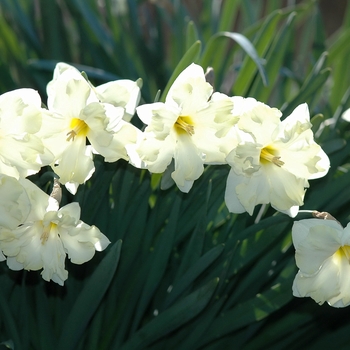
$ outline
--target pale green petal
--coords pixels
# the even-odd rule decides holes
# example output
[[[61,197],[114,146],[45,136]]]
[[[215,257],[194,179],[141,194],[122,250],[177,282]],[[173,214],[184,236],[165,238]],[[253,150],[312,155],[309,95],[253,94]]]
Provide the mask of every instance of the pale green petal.
[[[245,179],[235,188],[235,192],[238,198],[238,199],[249,214],[252,215],[254,210],[255,206],[259,204],[268,204],[270,201],[270,189],[267,177],[262,176],[258,177],[256,176],[252,176]]]
[[[135,81],[125,79],[109,82],[104,84],[96,87],[96,93],[101,102],[109,103],[115,106],[123,107],[125,111],[125,115],[123,116],[126,121],[130,121],[140,100],[141,94],[140,89],[142,86],[142,79]]]
[[[53,155],[48,150],[44,148],[42,141],[34,135],[26,134],[19,136],[8,135],[3,138],[0,147],[0,168],[2,163],[6,166],[2,168],[2,173],[6,173],[6,167],[11,165],[18,171],[19,177],[23,178],[36,173],[40,170],[42,166],[50,164],[53,160]],[[12,170],[10,174],[7,175],[13,176]]]
[[[113,137],[113,133],[111,131],[107,131],[107,127],[109,123],[109,118],[107,118],[105,109],[103,104],[98,103],[91,103],[82,110],[80,117],[88,125],[89,129],[87,135],[87,137],[93,147],[96,149],[96,147],[103,149],[109,146],[111,142]]]
[[[197,111],[204,108],[208,105],[208,101],[213,91],[213,87],[205,81],[205,77],[203,68],[196,64],[192,64],[183,71],[180,74],[174,82],[169,91],[166,97],[166,104],[181,107],[183,116],[191,116]]]
[[[334,264],[330,263],[330,258],[326,264],[324,268],[318,273],[310,277],[309,276],[305,276],[299,271],[296,276],[292,287],[293,295],[297,297],[310,297],[316,301],[317,303],[322,304],[330,299],[334,297],[339,296],[340,292],[340,287],[338,282],[337,273],[337,268]]]
[[[163,173],[167,167],[170,163],[174,155],[175,145],[176,139],[175,141],[170,134],[164,141],[160,141],[154,138],[145,139],[141,141],[136,150],[139,155],[141,160],[146,164],[150,172],[155,173]]]
[[[293,283],[293,295],[299,297],[311,296],[319,305],[327,301],[329,305],[336,307],[344,307],[350,305],[350,279],[349,281],[350,267],[349,262],[346,256],[340,250],[324,261],[319,271],[312,276],[306,275],[299,271]]]
[[[346,110],[342,113],[341,118],[346,121],[349,122],[350,122],[350,108]]]
[[[194,180],[198,179],[203,172],[204,168],[203,163],[204,156],[197,148],[193,143],[190,136],[187,134],[179,134],[176,145],[174,154],[175,166],[175,171],[171,175],[171,176],[177,185],[180,190],[184,192],[188,192],[193,184]]]
[[[295,257],[297,265],[303,274],[311,275],[317,272],[323,265],[326,259],[330,258],[341,246],[342,227],[335,221],[331,220],[307,219],[294,223],[292,231],[293,242],[295,246],[296,252]]]
[[[110,241],[94,226],[90,226],[80,221],[76,227],[60,227],[60,236],[69,258],[71,259],[72,263],[79,264],[85,263],[85,262],[90,260],[94,255],[96,250],[100,251],[106,248]]]
[[[60,177],[60,182],[65,185],[70,182],[69,190],[73,191],[76,190],[78,184],[82,184],[90,178],[95,169],[94,164],[92,160],[92,154],[91,147],[85,145],[85,137],[81,137],[77,136],[74,141],[70,142],[68,146],[62,154],[61,159],[58,159],[58,164],[52,167],[53,171]]]
[[[225,193],[225,202],[227,207],[230,212],[239,214],[244,212],[248,210],[243,206],[238,197],[236,192],[236,188],[242,183],[247,182],[247,178],[238,175],[231,169],[229,174],[227,178]]]
[[[162,103],[155,103],[151,104],[148,104],[137,107],[137,113],[141,120],[146,124],[148,124],[144,132],[146,137],[153,137],[160,140],[163,140],[169,135],[173,128],[175,123],[180,115],[181,110]]]
[[[305,192],[305,187],[308,187],[308,183],[304,179],[298,178],[292,174],[285,170],[283,166],[281,167],[269,162],[268,164],[262,164],[262,171],[268,181],[268,186],[270,189],[270,202],[273,207],[277,210],[287,210],[294,206],[299,206],[303,205],[303,201]]]
[[[31,204],[31,209],[28,215],[26,220],[27,222],[40,220],[44,217],[47,208],[49,204],[49,195],[43,191],[36,185],[31,181],[27,179],[20,179],[19,181],[25,190]]]
[[[90,102],[98,102],[98,100],[93,93],[90,86],[87,82],[81,75],[72,77],[70,70],[66,70],[52,85],[48,90],[48,106],[49,110],[60,114],[70,119],[79,117],[81,110]]]
[[[7,230],[1,233],[0,248],[7,257],[11,257],[14,259],[8,259],[8,264],[11,269],[20,269],[20,263],[23,269],[30,270],[40,270],[43,266],[41,255],[41,249],[42,245],[40,239],[43,228],[42,224],[39,222],[34,223],[27,223],[11,231]]]
[[[51,229],[50,236],[43,246],[41,250],[41,255],[43,267],[41,274],[44,280],[48,281],[52,280],[56,283],[63,285],[64,281],[68,278],[68,272],[64,269],[65,263],[66,253],[63,246],[62,242],[58,235],[60,230],[56,227],[56,228]]]
[[[6,228],[13,229],[24,222],[27,218],[30,212],[32,206],[29,198],[25,190],[19,181],[12,177],[4,175],[0,175],[0,210],[1,214],[0,219],[0,226]]]
[[[60,222],[64,222],[64,224],[76,225],[78,222],[80,218],[81,213],[81,209],[79,203],[77,202],[73,202],[64,206],[58,210],[58,216],[64,218],[60,220],[62,221]],[[68,217],[72,219],[69,223],[63,219]]]
[[[40,96],[37,91],[30,89],[18,89],[5,93],[0,96],[0,125],[2,133],[9,134],[35,133],[41,128],[41,114],[42,113]]]
[[[127,152],[127,145],[136,145],[137,139],[141,137],[141,131],[133,125],[125,121],[121,121],[120,129],[116,131],[114,135],[111,143],[109,147],[102,152],[100,149],[99,153],[103,155],[106,162],[114,162],[121,159],[129,160],[129,156]]]

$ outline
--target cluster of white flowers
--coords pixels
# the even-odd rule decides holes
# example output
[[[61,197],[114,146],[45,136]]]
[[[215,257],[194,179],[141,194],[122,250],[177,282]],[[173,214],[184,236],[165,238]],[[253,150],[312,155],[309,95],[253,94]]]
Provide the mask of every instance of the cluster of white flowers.
[[[80,208],[77,202],[60,207],[56,197],[47,195],[25,177],[36,173],[44,166],[50,166],[61,182],[72,194],[94,174],[93,154],[101,154],[107,163],[123,159],[136,167],[146,169],[153,173],[171,172],[171,177],[181,192],[189,192],[195,182],[202,174],[206,165],[225,164],[230,167],[225,194],[225,202],[230,212],[237,214],[247,212],[251,215],[258,204],[269,204],[278,211],[295,217],[303,201],[310,180],[326,175],[330,166],[328,156],[314,140],[307,104],[302,104],[283,120],[280,111],[254,99],[227,95],[213,91],[213,87],[207,82],[202,67],[192,63],[179,75],[171,87],[164,102],[156,102],[139,106],[142,81],[118,80],[95,87],[75,67],[59,62],[54,71],[53,79],[47,86],[47,108],[42,108],[39,93],[30,89],[20,89],[0,95],[0,134],[2,138],[0,160],[0,260],[6,260],[10,269],[42,270],[43,279],[61,284],[67,279],[68,273],[64,267],[66,254],[73,263],[81,264],[91,259],[96,251],[104,250],[110,242],[95,226],[90,226],[80,221]],[[349,261],[350,236],[335,222],[313,219],[295,223],[293,235],[299,272],[294,282],[293,291],[296,296],[310,296],[320,303],[326,300],[334,306],[344,306],[350,302],[345,283],[337,276],[337,293],[327,285],[331,272]],[[143,131],[135,127],[132,122],[135,111],[145,126]]]
[[[321,305],[325,302],[334,307],[345,307],[350,305],[350,222],[345,228],[333,217],[327,213],[322,213],[314,212],[315,219],[306,219],[293,223],[292,232],[293,243],[296,250],[295,259],[299,270],[295,278],[293,285],[293,295],[297,297],[310,297]],[[350,122],[350,109],[347,109],[342,115],[343,120]]]

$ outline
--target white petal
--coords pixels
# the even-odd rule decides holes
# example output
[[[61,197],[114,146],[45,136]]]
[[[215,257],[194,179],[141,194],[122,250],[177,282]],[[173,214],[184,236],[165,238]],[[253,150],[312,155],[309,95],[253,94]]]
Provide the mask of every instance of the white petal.
[[[0,219],[0,226],[11,229],[15,228],[19,225],[23,223],[28,216],[31,208],[31,204],[27,194],[21,183],[14,178],[4,175],[0,175],[0,210],[1,214]]]
[[[138,104],[141,96],[140,89],[142,86],[142,80],[140,79],[135,82],[131,80],[119,80],[110,82],[96,87],[97,96],[99,97],[100,101],[105,103],[109,103],[115,106],[119,106],[125,108],[125,113],[124,120],[130,121],[131,117],[134,115],[136,107]]]
[[[180,134],[178,138],[175,149],[174,157],[175,163],[175,171],[171,175],[171,176],[180,190],[187,193],[191,188],[193,184],[194,180],[198,179],[203,172],[204,168],[203,163],[204,156],[203,155],[192,142],[191,137],[187,134]]]
[[[174,106],[178,106],[182,108],[182,116],[192,116],[196,111],[205,107],[208,105],[208,101],[213,91],[213,89],[211,85],[205,81],[205,77],[203,68],[196,64],[192,64],[183,71],[180,74],[176,79],[170,89],[166,97],[166,104]]]
[[[346,110],[342,113],[341,118],[346,121],[349,122],[350,122],[350,108]]]
[[[230,212],[239,214],[244,212],[247,211],[246,209],[241,203],[237,195],[236,191],[236,187],[237,187],[246,180],[243,176],[238,175],[231,169],[227,179],[225,193],[225,203],[227,207]]]
[[[330,258],[341,246],[342,227],[335,221],[331,220],[307,219],[294,223],[292,230],[293,244],[295,245],[296,251],[295,257],[297,265],[303,274],[311,275],[316,273],[323,265],[326,259]]]
[[[52,167],[53,171],[60,177],[60,182],[66,186],[68,190],[72,191],[76,191],[77,185],[85,183],[92,175],[95,169],[94,164],[92,160],[92,154],[91,147],[87,146],[86,145],[85,137],[77,136],[74,141],[70,142],[68,146],[63,153],[61,159],[58,160],[58,164]]]
[[[60,228],[60,236],[66,250],[67,250],[68,256],[71,259],[72,263],[79,264],[85,263],[85,262],[90,260],[94,255],[96,250],[100,251],[106,248],[110,241],[94,226],[90,226],[80,221],[76,227],[70,227],[66,229],[63,227]]]
[[[136,145],[137,139],[142,136],[138,136],[142,132],[132,124],[122,121],[120,122],[121,126],[119,130],[113,135],[112,141],[109,147],[102,152],[100,152],[105,158],[105,162],[114,162],[120,159],[130,160],[127,151],[127,145]]]
[[[32,89],[18,89],[5,93],[0,96],[0,109],[1,131],[10,134],[35,133],[40,129],[41,123],[41,101],[39,93]]]

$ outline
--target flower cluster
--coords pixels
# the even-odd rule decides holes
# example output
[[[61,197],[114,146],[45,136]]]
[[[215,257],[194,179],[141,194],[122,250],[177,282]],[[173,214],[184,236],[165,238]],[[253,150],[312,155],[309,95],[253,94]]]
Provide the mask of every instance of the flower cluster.
[[[38,93],[30,89],[19,89],[0,96],[1,155],[0,160],[0,206],[1,210],[0,229],[0,259],[5,260],[11,269],[42,270],[42,277],[62,285],[69,275],[64,266],[66,255],[73,263],[81,264],[91,259],[95,252],[105,249],[110,242],[97,228],[80,221],[80,209],[78,203],[70,203],[60,208],[58,198],[54,195],[49,196],[25,177],[36,173],[44,166],[49,166],[69,192],[73,193],[93,175],[95,169],[93,155],[100,154],[107,163],[123,159],[130,162],[133,166],[161,174],[168,171],[179,190],[188,193],[206,166],[213,164],[226,165],[230,168],[224,200],[229,211],[237,214],[247,212],[252,216],[256,205],[269,204],[278,211],[294,217],[302,205],[309,180],[325,176],[330,166],[328,156],[314,140],[307,104],[302,104],[282,121],[282,112],[254,99],[214,92],[212,86],[207,82],[202,67],[192,63],[177,77],[163,102],[139,105],[142,81],[120,80],[94,87],[86,77],[74,67],[60,62],[54,70],[53,79],[47,86],[47,108],[42,108]],[[300,223],[294,226],[303,235],[294,237],[300,270],[293,288],[296,296],[315,295],[307,289],[316,280],[321,284],[323,273],[316,265],[311,269],[304,255],[315,235],[308,236]],[[344,247],[347,243],[342,229],[331,223],[335,248]],[[145,126],[143,131],[132,124],[135,111]],[[332,294],[334,304],[348,301]],[[330,298],[315,297],[319,303]]]

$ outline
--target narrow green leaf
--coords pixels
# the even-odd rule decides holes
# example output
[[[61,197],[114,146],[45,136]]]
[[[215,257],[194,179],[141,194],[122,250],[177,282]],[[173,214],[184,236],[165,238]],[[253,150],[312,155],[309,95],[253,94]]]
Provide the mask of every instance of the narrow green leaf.
[[[341,138],[337,138],[337,139],[330,140],[326,142],[322,143],[322,149],[327,153],[325,154],[330,155],[335,152],[336,152],[345,147],[346,143],[346,141],[345,140]]]
[[[216,54],[217,46],[217,41],[224,39],[230,39],[236,42],[247,54],[254,62],[258,68],[262,79],[265,85],[267,85],[267,76],[263,66],[263,62],[253,45],[245,36],[239,33],[231,32],[219,32],[211,37],[202,55],[201,61],[201,65],[205,68],[210,66],[212,58]]]
[[[168,223],[165,228],[161,233],[160,237],[154,248],[154,252],[150,256],[148,260],[148,266],[147,270],[149,271],[144,288],[137,307],[137,311],[133,322],[132,331],[136,330],[152,297],[166,270],[168,261],[173,247],[174,236],[177,231],[177,223],[179,220],[179,213],[181,198],[177,197],[176,201],[173,204]]]
[[[266,18],[257,34],[255,40],[254,38],[253,44],[257,52],[260,57],[265,57],[266,53],[270,46],[275,36],[279,22],[285,16],[281,10],[277,10],[272,13]],[[257,68],[255,62],[247,56],[244,59],[240,69],[233,87],[233,93],[236,95],[246,96],[252,82],[257,72]]]
[[[143,349],[158,339],[163,337],[185,324],[196,316],[206,307],[214,292],[218,283],[218,279],[216,278],[183,299],[168,309],[161,313],[132,336],[119,350],[132,350]]]
[[[14,348],[19,349],[23,349],[22,345],[20,333],[11,309],[11,304],[9,304],[0,291],[0,305],[1,317],[5,324],[5,328],[7,332],[7,337],[8,337],[12,340],[14,344]]]
[[[41,349],[54,349],[57,340],[52,328],[53,326],[52,322],[47,321],[51,319],[50,310],[51,312],[49,305],[47,296],[43,290],[41,283],[35,292],[36,306],[36,313],[37,319],[36,326],[38,330]]]
[[[219,31],[231,31],[233,27],[235,18],[236,13],[237,15],[237,10],[242,1],[240,0],[229,0],[231,1],[226,1],[222,4],[222,8],[219,26]]]
[[[305,80],[297,95],[290,101],[285,103],[281,108],[282,113],[283,112],[284,116],[288,116],[298,105],[305,102],[310,103],[314,97],[316,93],[320,93],[323,86],[330,76],[331,70],[330,68],[324,68],[326,62],[327,54],[326,52],[322,54],[310,73]]]
[[[295,264],[292,260],[284,269],[281,273],[281,282],[278,282],[266,291],[258,294],[253,298],[236,306],[231,310],[221,313],[220,315],[213,323],[210,330],[199,344],[202,346],[222,337],[227,334],[250,324],[264,319],[274,312],[278,310],[293,298],[290,284],[283,281],[285,279],[290,279],[291,276],[295,274]]]
[[[193,21],[189,21],[186,32],[186,51],[189,50],[192,45],[199,40],[198,36],[198,32],[195,24]]]
[[[296,14],[292,12],[289,16],[286,22],[276,35],[271,47],[268,51],[266,58],[265,71],[268,77],[268,80],[271,82],[267,87],[263,80],[259,79],[256,79],[249,93],[252,96],[258,100],[267,103],[279,75],[285,56],[289,53],[290,45],[290,39],[292,38],[292,34],[294,30],[294,25]]]
[[[174,284],[169,296],[165,301],[164,308],[166,308],[170,305],[174,303],[174,302],[181,294],[183,292],[193,283],[195,279],[209,267],[220,255],[224,249],[224,245],[219,245],[206,253],[195,263],[190,267],[182,277]]]
[[[75,349],[83,333],[101,301],[111,282],[118,265],[121,249],[122,242],[120,240],[114,244],[106,255],[96,268],[92,275],[86,282],[83,289],[77,297],[76,301],[69,313],[66,321],[64,322],[57,349],[62,350]]]
[[[116,51],[114,42],[109,32],[103,27],[95,13],[89,8],[89,3],[82,0],[72,0],[71,2],[82,15],[86,21],[91,30],[95,34],[98,39],[99,43],[105,50],[110,56]]]

